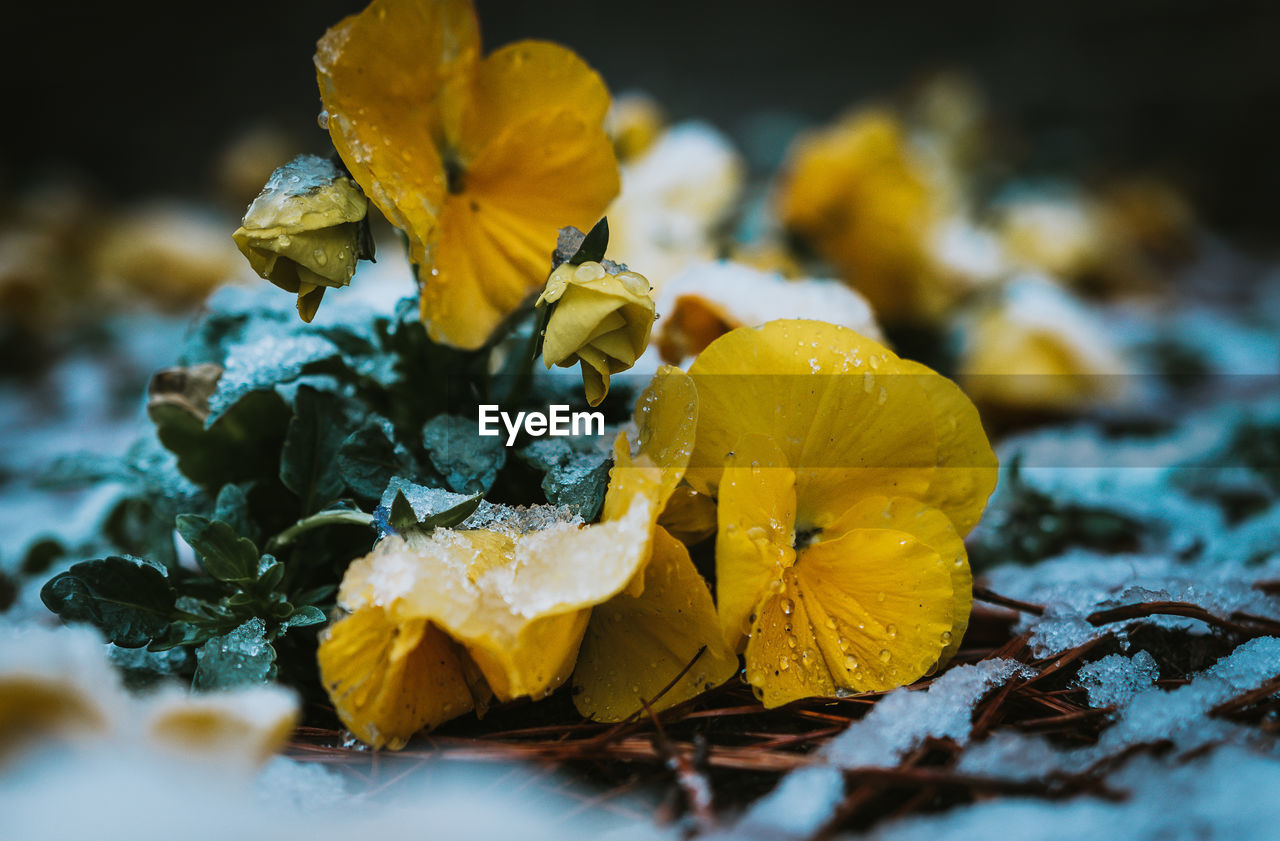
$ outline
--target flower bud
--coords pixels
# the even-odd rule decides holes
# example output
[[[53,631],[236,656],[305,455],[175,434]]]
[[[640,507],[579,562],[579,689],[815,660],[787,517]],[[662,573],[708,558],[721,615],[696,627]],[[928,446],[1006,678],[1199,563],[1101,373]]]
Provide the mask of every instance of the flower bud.
[[[654,321],[655,306],[647,278],[626,270],[612,275],[600,262],[585,262],[579,265],[564,263],[552,273],[536,305],[552,305],[543,343],[543,360],[548,369],[553,365],[569,367],[576,361],[580,363],[587,400],[591,406],[598,405],[608,392],[610,375],[629,369],[646,348]]]
[[[304,322],[312,321],[326,288],[349,285],[357,259],[364,255],[360,225],[367,213],[367,200],[354,181],[329,160],[313,155],[304,155],[277,169],[249,208],[233,239],[259,275],[298,297],[297,309]]]

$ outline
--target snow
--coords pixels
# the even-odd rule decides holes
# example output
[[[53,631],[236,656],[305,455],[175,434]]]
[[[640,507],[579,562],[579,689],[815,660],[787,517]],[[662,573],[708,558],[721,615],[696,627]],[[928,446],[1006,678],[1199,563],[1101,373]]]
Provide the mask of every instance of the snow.
[[[953,667],[923,690],[897,689],[885,696],[867,714],[826,745],[818,754],[819,764],[790,772],[774,790],[751,806],[736,830],[745,837],[808,837],[830,820],[844,793],[843,769],[866,767],[895,767],[903,755],[921,745],[927,738],[949,738],[963,745],[969,740],[974,706],[990,691],[1017,676],[1031,676],[1021,663],[993,658],[974,665]]]
[[[1131,658],[1118,654],[1105,657],[1081,667],[1077,674],[1077,682],[1086,689],[1089,705],[1094,708],[1115,707],[1124,705],[1138,692],[1152,685],[1159,677],[1159,669],[1155,660],[1147,651],[1138,651]]]
[[[895,690],[879,701],[869,713],[830,742],[821,753],[828,762],[844,768],[895,766],[904,754],[921,745],[926,738],[949,738],[963,745],[969,738],[973,708],[990,690],[1003,685],[1015,676],[1030,676],[1031,672],[1024,666],[1011,660],[991,659],[973,665],[957,666],[935,679],[926,691]]]
[[[1088,796],[1061,802],[1017,798],[995,799],[952,810],[944,814],[884,824],[867,837],[876,841],[950,841],[954,839],[1010,838],[1030,841],[1094,838],[1133,841],[1233,841],[1274,837],[1276,825],[1280,825],[1280,801],[1274,794],[1280,787],[1280,763],[1230,746],[1181,764],[1147,758],[1134,762],[1110,780],[1110,785],[1128,796],[1114,802]]]

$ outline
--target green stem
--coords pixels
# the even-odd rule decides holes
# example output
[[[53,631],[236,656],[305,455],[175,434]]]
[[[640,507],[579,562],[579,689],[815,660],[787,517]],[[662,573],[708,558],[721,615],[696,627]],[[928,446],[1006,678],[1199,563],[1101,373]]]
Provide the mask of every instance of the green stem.
[[[336,524],[348,524],[372,527],[376,524],[372,515],[358,510],[332,510],[321,512],[301,519],[269,540],[266,546],[267,551],[271,552],[290,544],[302,534],[316,528]]]

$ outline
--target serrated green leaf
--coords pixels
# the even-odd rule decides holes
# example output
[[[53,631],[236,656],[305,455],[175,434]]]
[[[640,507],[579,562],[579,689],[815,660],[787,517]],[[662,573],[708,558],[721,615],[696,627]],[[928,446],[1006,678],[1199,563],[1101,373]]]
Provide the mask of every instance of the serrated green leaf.
[[[193,682],[194,688],[202,690],[223,689],[264,683],[273,678],[275,671],[276,652],[267,639],[265,621],[255,617],[226,634],[209,639],[197,651],[197,666]]]
[[[294,402],[294,417],[290,420],[280,459],[280,481],[303,501],[304,511],[308,513],[316,511],[340,497],[345,487],[338,463],[338,452],[347,435],[346,420],[337,397],[305,386],[298,389]]]
[[[173,618],[176,594],[160,568],[137,559],[112,556],[78,563],[46,583],[41,592],[41,598],[46,607],[66,622],[88,622],[99,628],[111,643],[132,649],[145,645],[165,632]]]
[[[194,550],[201,565],[212,577],[221,581],[234,582],[250,581],[256,579],[259,557],[258,549],[252,541],[238,535],[230,525],[218,520],[211,520],[197,515],[183,514],[176,519],[176,526],[179,533]]]

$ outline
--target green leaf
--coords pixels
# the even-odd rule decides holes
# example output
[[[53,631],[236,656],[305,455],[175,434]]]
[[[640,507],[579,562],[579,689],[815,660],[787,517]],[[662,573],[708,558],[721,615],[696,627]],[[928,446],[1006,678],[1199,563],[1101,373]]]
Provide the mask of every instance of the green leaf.
[[[411,504],[402,492],[398,490],[390,508],[387,520],[388,524],[399,533],[403,534],[408,530],[418,528],[418,518]]]
[[[174,402],[154,402],[148,405],[148,412],[157,429],[157,435],[164,446],[176,456],[179,469],[188,479],[210,491],[228,484],[270,475],[275,470],[289,417],[288,407],[280,396],[270,389],[247,392],[224,411],[207,429],[203,417]]]
[[[310,626],[326,622],[326,617],[323,611],[313,605],[304,605],[293,610],[293,612],[281,622],[281,634],[286,633],[288,629],[293,628]]]
[[[40,574],[46,572],[53,563],[66,554],[66,549],[57,539],[50,537],[46,537],[33,542],[27,549],[19,569],[20,574],[28,576]]]
[[[425,511],[414,506],[405,493],[403,486],[418,487],[404,480],[399,480],[402,486],[395,489],[395,494],[389,506],[381,506],[387,512],[386,524],[395,531],[403,535],[413,532],[429,532],[436,528],[451,528],[466,520],[476,510],[483,498],[483,493],[478,493],[467,497],[438,490],[432,501],[444,503]]]
[[[443,478],[447,487],[453,492],[470,494],[488,491],[506,460],[506,451],[501,436],[480,438],[474,418],[441,414],[429,421],[423,428],[423,443],[432,464]]]
[[[594,520],[601,508],[608,485],[609,472],[612,465],[611,436],[606,435],[598,438],[545,438],[536,440],[519,452],[519,457],[533,467],[544,472],[541,487],[548,501],[553,504],[569,506],[586,521]]]
[[[66,622],[89,622],[101,630],[110,642],[125,648],[136,648],[144,645],[165,632],[173,618],[176,594],[161,569],[138,559],[111,556],[106,558],[80,562],[48,581],[41,590],[41,598],[46,607]]]
[[[130,496],[120,500],[112,507],[103,521],[102,530],[114,549],[121,554],[148,558],[169,568],[176,567],[177,561],[173,538],[173,513],[161,510],[168,505],[168,500],[157,500],[142,496]]]
[[[278,588],[283,579],[285,568],[283,564],[270,555],[263,555],[259,562],[257,573],[257,578],[259,586],[269,591]]]
[[[264,683],[272,679],[275,672],[276,651],[267,640],[265,622],[260,618],[253,618],[226,634],[209,639],[197,651],[197,666],[192,685],[198,690],[223,689]]]
[[[607,217],[603,217],[588,233],[575,253],[567,262],[573,265],[579,265],[586,262],[600,262],[604,259],[609,240],[609,229]]]
[[[303,501],[304,512],[311,513],[339,498],[345,487],[338,463],[338,452],[347,435],[346,419],[337,396],[304,386],[298,389],[294,402],[294,417],[290,420],[280,459],[280,480]]]
[[[168,651],[181,646],[186,647],[201,645],[217,634],[216,629],[184,621],[171,623],[164,633],[152,641],[147,647],[148,651],[159,652]]]
[[[245,490],[235,484],[227,484],[222,487],[217,496],[215,504],[214,519],[228,524],[237,534],[252,539],[256,536],[257,529],[250,512],[249,502]]]
[[[252,581],[256,578],[259,561],[259,552],[254,543],[246,538],[240,537],[230,525],[219,520],[211,520],[197,515],[183,514],[176,519],[177,531],[195,551],[202,567],[213,577],[221,581],[234,582]]]
[[[341,477],[354,494],[366,499],[377,500],[394,476],[413,476],[421,472],[420,466],[404,446],[393,443],[380,422],[369,422],[354,432],[343,441],[338,451],[338,466]]]

